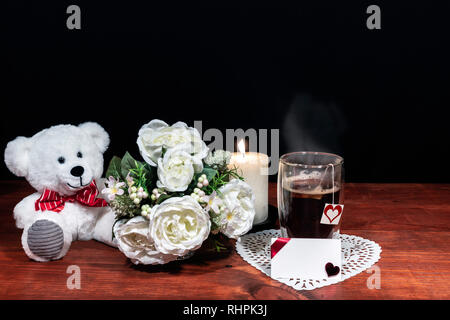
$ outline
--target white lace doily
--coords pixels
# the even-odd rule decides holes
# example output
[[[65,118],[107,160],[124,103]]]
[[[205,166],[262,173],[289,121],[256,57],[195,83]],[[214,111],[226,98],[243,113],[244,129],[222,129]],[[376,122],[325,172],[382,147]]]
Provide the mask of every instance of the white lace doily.
[[[340,236],[342,243],[342,262],[341,279],[328,279],[318,280],[290,278],[292,279],[273,279],[284,283],[298,290],[310,290],[343,281],[365,270],[373,265],[380,259],[381,247],[375,242],[357,236],[342,234]],[[239,255],[251,265],[270,277],[271,272],[270,243],[271,238],[281,237],[279,230],[271,229],[245,235],[240,238],[236,243],[236,249]]]

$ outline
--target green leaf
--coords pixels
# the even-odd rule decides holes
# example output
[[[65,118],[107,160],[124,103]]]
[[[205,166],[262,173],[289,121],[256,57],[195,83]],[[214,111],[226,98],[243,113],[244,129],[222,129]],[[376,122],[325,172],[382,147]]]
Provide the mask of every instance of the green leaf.
[[[210,181],[214,178],[217,173],[218,175],[218,171],[212,168],[206,167],[205,167],[200,174],[199,173],[197,178],[203,174],[205,174],[207,176],[207,180]]]
[[[140,161],[135,160],[127,151],[121,161],[121,172],[124,178],[127,176],[130,171],[136,169],[137,167],[138,166],[142,168],[142,171],[145,176],[146,180],[149,185],[153,182],[155,175],[155,171],[156,169],[148,164]],[[134,174],[130,174],[133,178],[137,178]]]
[[[175,195],[163,194],[161,195],[160,195],[156,202],[156,204],[159,204],[168,199],[172,197],[173,196]]]
[[[204,174],[206,175],[208,181],[212,181],[214,177],[218,174],[218,171],[214,169],[208,167],[204,167],[202,171],[199,173],[195,174],[192,182],[195,186],[196,185],[199,177]]]
[[[207,175],[207,179],[210,183],[214,177],[218,174],[218,171],[209,167],[204,167],[202,171],[202,172],[195,174],[192,181],[188,187],[188,188],[185,193],[188,194],[190,194],[197,185],[198,181],[198,178],[203,174]]]
[[[147,181],[151,184],[156,176],[156,167],[153,167],[151,166],[147,163],[145,163],[143,169],[146,176]]]
[[[167,150],[168,149],[164,146],[162,146],[161,153],[161,158],[163,158]]]
[[[107,179],[111,176],[112,176],[116,179],[120,179],[121,180],[123,179],[121,173],[121,160],[119,157],[115,156],[111,159],[111,160],[108,166],[108,168],[105,174],[105,176]]]
[[[126,152],[121,161],[121,173],[123,177],[126,177],[131,169],[135,169],[136,167],[136,163],[137,161],[127,152]]]

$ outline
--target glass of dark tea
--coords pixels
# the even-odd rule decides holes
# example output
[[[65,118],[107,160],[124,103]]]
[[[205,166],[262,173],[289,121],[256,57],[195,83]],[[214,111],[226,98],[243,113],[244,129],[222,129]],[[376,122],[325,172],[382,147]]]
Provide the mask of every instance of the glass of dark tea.
[[[278,207],[280,226],[282,237],[297,238],[338,238],[341,218],[338,225],[322,224],[321,220],[325,204],[343,204],[343,158],[335,154],[315,152],[296,152],[283,155],[280,159],[278,177]]]

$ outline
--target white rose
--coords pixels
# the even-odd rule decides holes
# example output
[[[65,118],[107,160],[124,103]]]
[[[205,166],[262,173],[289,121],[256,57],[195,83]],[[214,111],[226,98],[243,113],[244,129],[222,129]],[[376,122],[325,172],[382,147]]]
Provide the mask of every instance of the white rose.
[[[184,191],[187,189],[193,178],[194,174],[203,171],[203,165],[202,161],[191,156],[188,149],[184,146],[180,145],[166,151],[163,158],[158,158],[158,170],[157,168],[158,179],[157,184],[158,188],[163,188],[170,192]]]
[[[234,179],[227,184],[221,187],[218,192],[226,208],[221,212],[222,218],[220,224],[220,231],[227,236],[235,239],[249,231],[252,226],[255,214],[255,208],[254,204],[255,198],[254,194],[250,186],[242,180]]]
[[[208,213],[190,196],[168,198],[159,205],[155,205],[152,209],[150,216],[149,234],[154,243],[156,249],[165,254],[170,254],[180,256],[186,255],[190,251],[198,249],[210,233],[210,218]]]
[[[152,166],[157,166],[158,160],[161,156],[163,147],[168,150],[178,145],[184,145],[189,147],[189,153],[193,155],[196,159],[200,161],[208,155],[209,149],[203,141],[198,130],[192,127],[188,127],[184,122],[178,122],[170,126],[162,120],[151,120],[147,125],[142,126],[138,134],[137,143],[141,154],[144,160]]]
[[[126,257],[130,258],[133,263],[138,264],[164,264],[177,259],[177,255],[164,254],[156,250],[154,244],[148,237],[149,229],[149,221],[142,216],[138,216],[127,221],[126,219],[118,221],[114,226],[114,234],[120,251],[123,252]]]

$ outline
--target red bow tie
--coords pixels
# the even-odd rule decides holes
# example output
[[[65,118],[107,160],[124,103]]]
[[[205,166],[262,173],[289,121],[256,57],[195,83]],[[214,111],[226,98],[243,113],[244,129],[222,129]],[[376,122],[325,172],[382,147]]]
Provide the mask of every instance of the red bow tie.
[[[40,198],[35,202],[35,211],[41,210],[42,211],[48,210],[56,212],[59,212],[64,209],[65,203],[67,201],[72,202],[76,201],[84,205],[91,207],[103,207],[108,205],[106,201],[100,198],[96,198],[99,192],[97,188],[94,179],[89,186],[78,191],[75,195],[67,196],[60,196],[57,192],[46,189],[44,191]]]

